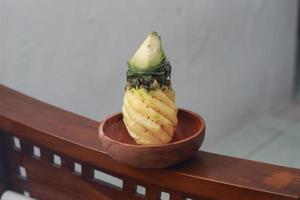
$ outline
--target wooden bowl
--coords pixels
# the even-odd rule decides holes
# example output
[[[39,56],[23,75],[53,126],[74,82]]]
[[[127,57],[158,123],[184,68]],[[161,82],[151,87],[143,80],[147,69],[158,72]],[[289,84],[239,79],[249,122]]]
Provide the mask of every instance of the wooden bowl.
[[[123,122],[123,117],[120,112],[109,117],[100,124],[99,131],[99,136],[101,141],[101,145],[104,151],[113,159],[125,164],[141,168],[162,168],[174,165],[191,157],[195,153],[197,152],[203,141],[205,134],[205,123],[202,117],[190,111],[183,109],[178,109],[178,124],[173,139],[170,143],[161,145],[138,145],[130,136]]]

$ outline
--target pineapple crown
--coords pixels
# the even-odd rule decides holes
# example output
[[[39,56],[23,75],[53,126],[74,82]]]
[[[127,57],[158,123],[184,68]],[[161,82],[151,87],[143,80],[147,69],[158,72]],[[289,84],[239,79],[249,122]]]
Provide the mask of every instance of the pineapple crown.
[[[128,68],[126,73],[127,77],[127,86],[137,88],[154,89],[161,88],[165,86],[170,87],[171,70],[171,66],[169,62],[166,58],[163,48],[162,49],[161,39],[157,32],[151,32],[146,38],[135,53],[131,60],[127,62]]]
[[[170,83],[171,75],[171,66],[169,62],[165,59],[159,65],[146,69],[140,69],[132,65],[128,62],[128,69],[126,73],[127,77],[127,86],[137,88],[144,88],[148,90],[161,88],[161,87],[165,86],[170,87],[171,81]]]

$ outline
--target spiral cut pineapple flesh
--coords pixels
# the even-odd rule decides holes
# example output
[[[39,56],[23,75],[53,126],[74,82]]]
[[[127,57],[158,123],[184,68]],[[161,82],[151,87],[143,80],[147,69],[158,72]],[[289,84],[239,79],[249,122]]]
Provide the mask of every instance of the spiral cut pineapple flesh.
[[[165,144],[170,142],[172,140],[177,123],[177,108],[175,104],[175,94],[171,86],[171,66],[163,50],[160,36],[155,32],[151,32],[146,38],[134,55],[128,62],[128,69],[126,73],[127,77],[127,83],[122,110],[124,123],[130,135],[138,144],[147,145]]]
[[[174,91],[170,88],[151,90],[150,91],[143,88],[127,88],[125,93],[123,107],[122,106],[123,120],[125,125],[130,135],[138,144],[147,145],[164,144],[169,143],[172,139],[177,122],[177,108],[174,101],[175,99],[175,95]]]

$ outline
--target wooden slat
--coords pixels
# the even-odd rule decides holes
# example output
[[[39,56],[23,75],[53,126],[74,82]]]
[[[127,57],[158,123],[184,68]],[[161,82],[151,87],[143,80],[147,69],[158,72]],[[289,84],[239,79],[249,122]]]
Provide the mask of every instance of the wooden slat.
[[[3,153],[4,149],[3,147],[4,145],[3,140],[4,142],[3,138],[2,138],[3,136],[3,134],[1,138],[1,133],[0,136],[0,197],[2,193],[5,189],[5,182],[6,182],[4,178],[4,173],[5,175],[4,168],[4,158],[3,160],[4,153],[4,151]]]
[[[160,198],[160,192],[157,188],[152,186],[148,186],[147,189],[146,194],[146,198],[147,200],[158,199]]]
[[[100,147],[100,143],[97,136],[97,129],[100,123],[58,108],[39,101],[3,86],[0,86],[0,129],[7,131],[27,140],[37,144],[42,144],[46,147],[60,153],[112,172],[122,177],[132,178],[138,181],[155,185],[161,188],[165,188],[182,193],[189,194],[193,196],[217,199],[261,199],[298,199],[300,196],[300,170],[292,168],[278,166],[246,160],[204,152],[199,152],[193,159],[174,167],[168,169],[154,170],[149,170],[137,169],[120,164],[110,159]]]
[[[11,164],[11,171],[13,171],[13,183],[16,191],[21,193],[25,190],[30,192],[32,196],[41,200],[51,200],[55,199],[60,200],[67,200],[80,199],[84,200],[89,199],[97,199],[112,200],[116,199],[133,200],[138,198],[126,196],[122,192],[98,183],[91,180],[91,177],[85,177],[83,178],[72,173],[68,165],[61,165],[61,167],[56,167],[49,164],[48,160],[39,160],[32,157],[32,156],[20,153],[14,150],[10,150],[8,155],[14,163]],[[19,178],[19,177],[15,170],[19,166],[23,166],[26,170],[27,177],[26,180]],[[66,160],[64,156],[62,160]]]
[[[170,199],[173,200],[184,200],[185,199],[182,194],[176,193],[171,193],[170,195]]]
[[[9,175],[8,159],[7,155],[6,144],[4,136],[4,134],[1,134],[1,129],[0,132],[0,197],[2,193],[2,192],[10,188],[11,187],[11,183]]]
[[[124,183],[123,191],[128,195],[131,196],[135,195],[135,192],[136,186],[135,182],[129,179],[127,179]]]

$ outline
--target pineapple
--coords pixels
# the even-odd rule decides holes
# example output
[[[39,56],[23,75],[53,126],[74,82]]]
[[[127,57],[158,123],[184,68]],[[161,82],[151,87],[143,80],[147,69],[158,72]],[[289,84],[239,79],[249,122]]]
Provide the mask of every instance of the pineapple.
[[[170,76],[171,72],[171,67],[165,56],[165,54],[161,44],[161,40],[156,32],[151,32],[147,37],[136,52],[130,61],[128,61],[127,82],[122,110],[123,118],[124,123],[130,135],[138,144],[145,145],[150,145],[165,144],[171,141],[178,121],[177,118],[177,108],[175,104],[175,94],[171,86]]]

